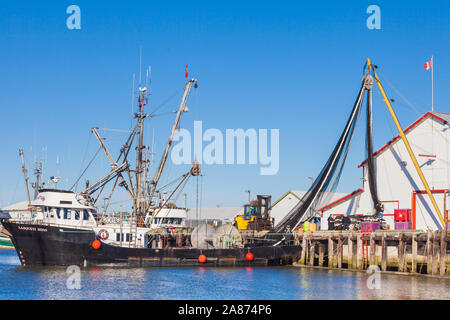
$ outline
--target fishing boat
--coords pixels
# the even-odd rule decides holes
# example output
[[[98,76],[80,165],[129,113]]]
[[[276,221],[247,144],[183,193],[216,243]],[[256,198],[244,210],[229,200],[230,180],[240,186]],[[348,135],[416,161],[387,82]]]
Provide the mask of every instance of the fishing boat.
[[[153,176],[149,174],[148,146],[144,145],[144,124],[146,119],[153,117],[152,113],[146,113],[149,93],[147,87],[139,86],[138,101],[138,112],[134,114],[136,124],[120,150],[119,156],[114,160],[97,128],[93,128],[92,132],[111,164],[111,171],[93,184],[86,183],[86,189],[76,194],[73,190],[62,190],[55,188],[44,188],[36,182],[36,193],[33,201],[28,194],[30,209],[33,213],[29,219],[1,219],[2,224],[9,233],[20,260],[23,266],[50,265],[100,265],[105,264],[151,266],[177,266],[196,265],[219,266],[258,265],[280,265],[290,263],[299,257],[301,247],[286,240],[282,245],[272,246],[275,240],[265,239],[269,230],[249,230],[244,234],[231,224],[226,224],[216,228],[209,225],[200,225],[194,228],[186,227],[187,209],[177,207],[173,199],[175,194],[180,192],[191,178],[198,178],[201,173],[199,162],[194,161],[189,170],[176,180],[174,189],[164,193],[169,195],[164,197],[159,183],[163,173],[175,132],[179,126],[182,114],[188,111],[186,104],[191,87],[197,88],[197,79],[190,79],[184,86],[184,91],[168,140],[158,167]],[[129,194],[132,205],[130,212],[107,213],[114,190],[119,186]],[[113,185],[103,209],[100,212],[97,202],[108,183]],[[128,158],[129,152],[134,146],[137,154],[136,168],[132,171]],[[260,207],[260,215],[264,212],[265,219],[269,219],[268,206]],[[28,191],[28,182],[22,151],[21,153],[24,175]]]
[[[71,190],[41,189],[30,205],[37,212],[32,221],[2,219],[2,224],[9,233],[22,265],[100,265],[104,264],[140,266],[210,266],[281,265],[291,263],[299,258],[302,250],[297,236],[303,222],[309,222],[328,199],[338,184],[363,103],[364,97],[367,91],[367,128],[366,132],[367,152],[372,155],[372,123],[371,119],[373,76],[377,77],[373,68],[366,67],[355,102],[345,126],[331,154],[320,173],[299,203],[274,226],[271,216],[271,196],[261,194],[245,208],[243,215],[236,218],[235,225],[229,223],[219,226],[203,224],[192,228],[186,226],[187,209],[176,207],[173,197],[183,189],[190,178],[197,179],[201,173],[200,164],[194,160],[189,170],[173,183],[175,187],[167,197],[161,197],[160,180],[176,130],[179,126],[181,115],[187,111],[186,103],[191,87],[197,88],[197,79],[192,79],[185,83],[183,96],[167,143],[155,175],[149,175],[148,160],[144,156],[145,145],[143,140],[144,120],[153,116],[143,111],[148,102],[147,87],[139,88],[137,123],[121,149],[118,157],[115,161],[95,127],[92,131],[111,164],[111,171],[91,186],[88,182],[84,191],[77,194]],[[106,213],[113,193],[117,186],[124,188],[133,204],[130,214],[122,211],[113,215]],[[371,160],[368,175],[373,202],[373,215],[354,219],[358,225],[363,220],[382,222],[383,208],[377,196],[377,188],[374,182],[374,166]],[[113,181],[113,186],[102,213],[98,209],[97,202],[105,186]],[[130,169],[128,155],[136,139],[137,162],[135,170]]]

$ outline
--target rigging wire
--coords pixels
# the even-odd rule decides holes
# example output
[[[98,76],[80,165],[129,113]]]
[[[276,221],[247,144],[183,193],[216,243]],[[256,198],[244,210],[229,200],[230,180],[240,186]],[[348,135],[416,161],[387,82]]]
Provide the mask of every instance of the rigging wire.
[[[81,165],[80,164],[79,176],[81,175],[82,169],[86,160],[87,156],[87,154],[89,147],[92,135],[90,133],[89,135],[88,142],[86,146],[83,159]]]
[[[97,128],[98,130],[105,131],[117,132],[130,134],[133,131],[131,130],[116,129],[112,128]]]
[[[88,169],[98,154],[102,148],[103,147],[99,147],[99,148],[85,169],[76,181],[69,190],[72,190],[74,187],[78,185],[79,180],[81,179],[84,174]]]
[[[183,88],[179,88],[171,95],[165,100],[154,109],[152,115],[156,112],[162,108],[171,100],[176,96],[182,91],[184,90],[184,86]]]
[[[378,71],[378,76],[390,86],[406,103],[409,108],[416,113],[421,116],[425,112],[421,112],[402,94],[385,76],[381,75]]]
[[[199,221],[199,176],[197,176],[196,179],[196,220]]]
[[[162,187],[160,187],[158,191],[160,191],[171,185],[172,185],[176,182],[180,180],[180,179],[184,177],[185,174],[181,175],[180,177],[178,177],[165,185]]]
[[[202,198],[203,192],[202,193],[203,187],[203,175],[200,175],[200,206],[199,204],[200,208],[200,212],[199,213],[201,219],[202,216],[202,202],[203,196]]]

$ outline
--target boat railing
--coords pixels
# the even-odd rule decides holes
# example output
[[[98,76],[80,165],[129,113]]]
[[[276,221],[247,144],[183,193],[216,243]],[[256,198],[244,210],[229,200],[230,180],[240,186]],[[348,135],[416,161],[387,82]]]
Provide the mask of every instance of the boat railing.
[[[121,224],[136,224],[137,222],[135,215],[128,213],[121,213],[123,214],[117,213],[109,213],[109,214],[96,218],[98,225],[116,224],[120,225]]]

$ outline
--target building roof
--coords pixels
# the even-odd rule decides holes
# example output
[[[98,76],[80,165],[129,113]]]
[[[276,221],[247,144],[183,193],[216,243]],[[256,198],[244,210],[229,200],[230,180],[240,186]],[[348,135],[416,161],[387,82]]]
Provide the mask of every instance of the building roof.
[[[409,132],[411,131],[428,118],[431,118],[441,122],[444,124],[446,124],[450,122],[450,114],[443,113],[439,112],[428,112],[422,116],[416,121],[404,130],[405,135]],[[381,148],[377,151],[374,153],[374,157],[376,157],[383,152],[390,146],[398,140],[401,138],[398,134],[396,137],[391,140]],[[366,164],[367,160],[366,158],[358,167],[359,168]]]
[[[15,203],[5,207],[1,208],[1,210],[9,211],[13,212],[14,211],[27,211],[29,210],[28,205],[28,201],[20,201],[22,202]]]
[[[359,189],[349,194],[342,197],[342,196],[338,199],[334,199],[334,201],[327,205],[323,207],[318,210],[319,212],[323,212],[332,208],[336,206],[344,201],[348,200],[355,197],[360,194],[364,192],[364,189]],[[338,194],[341,195],[343,194]]]
[[[331,204],[328,204],[324,207],[318,210],[319,211],[325,210],[334,205],[337,204],[338,201],[342,201],[342,198],[347,197],[347,194],[345,193],[332,192],[330,195],[331,196],[329,200]],[[304,190],[290,190],[277,200],[272,206],[272,208],[288,195],[291,194],[295,196],[300,202],[302,199],[308,191]],[[286,214],[288,213],[287,211]]]
[[[203,208],[199,209],[198,215],[198,219],[219,219],[217,220],[233,219],[239,214],[243,213],[243,207],[215,207],[213,208]],[[192,208],[188,213],[187,219],[192,220],[197,220],[197,213],[195,208]]]
[[[271,208],[272,208],[288,195],[291,194],[295,196],[298,200],[301,200],[306,193],[308,191],[300,190],[289,190],[284,194],[277,200],[273,203],[272,202]]]

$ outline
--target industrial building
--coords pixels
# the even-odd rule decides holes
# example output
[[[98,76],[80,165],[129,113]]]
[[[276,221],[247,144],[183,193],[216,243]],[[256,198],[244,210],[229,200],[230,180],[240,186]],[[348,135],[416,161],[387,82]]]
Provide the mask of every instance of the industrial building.
[[[400,137],[396,137],[374,153],[376,182],[378,191],[378,195],[384,207],[383,215],[390,228],[394,230],[394,215],[396,209],[410,209],[407,219],[411,224],[411,229],[424,230],[442,230],[444,227],[428,196],[409,155]],[[449,160],[450,147],[449,140],[450,135],[449,128],[450,114],[435,112],[428,112],[404,130],[406,136],[412,148],[414,154],[435,198],[443,218],[448,224],[447,198],[449,193],[449,179],[450,175]],[[362,186],[355,191],[338,199],[319,209],[322,215],[322,228],[326,230],[327,218],[331,215],[369,215],[373,213],[373,206],[367,178],[367,163],[365,161],[358,166],[362,169]]]

